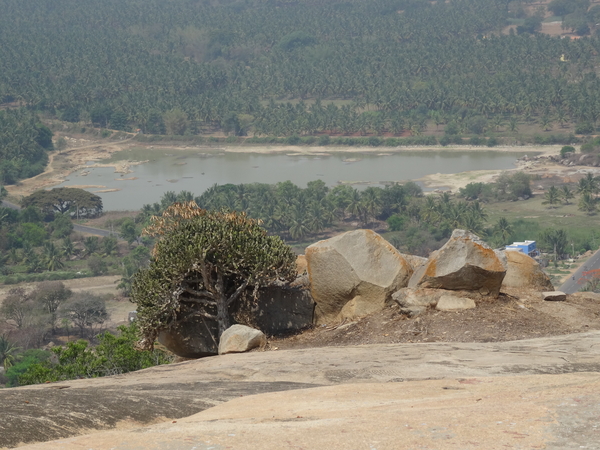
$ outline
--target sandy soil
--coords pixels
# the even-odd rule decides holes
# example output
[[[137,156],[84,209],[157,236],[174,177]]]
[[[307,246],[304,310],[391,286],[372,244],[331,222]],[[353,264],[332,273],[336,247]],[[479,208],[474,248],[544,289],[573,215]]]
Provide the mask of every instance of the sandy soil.
[[[446,312],[431,309],[415,318],[409,318],[401,312],[395,304],[369,316],[347,323],[318,326],[293,336],[269,339],[269,350],[280,349],[305,348],[373,344],[419,343],[434,342],[501,342],[600,330],[600,294],[588,293],[578,293],[569,295],[566,302],[549,302],[543,300],[539,291],[523,289],[505,288],[498,299],[480,298],[475,297],[476,308],[462,311]]]

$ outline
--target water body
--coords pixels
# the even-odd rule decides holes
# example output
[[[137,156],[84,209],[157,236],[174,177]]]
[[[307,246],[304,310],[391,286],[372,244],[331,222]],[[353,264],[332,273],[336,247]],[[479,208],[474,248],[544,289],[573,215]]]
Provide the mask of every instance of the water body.
[[[438,150],[390,153],[336,153],[319,155],[236,153],[199,150],[134,149],[114,154],[109,162],[126,160],[135,161],[150,160],[144,164],[131,166],[132,173],[126,174],[115,173],[113,167],[91,168],[73,173],[59,186],[93,185],[105,187],[87,189],[102,197],[105,210],[138,210],[143,204],[157,202],[164,192],[186,190],[198,195],[214,184],[265,183],[274,183],[289,180],[303,188],[310,181],[320,179],[330,186],[334,186],[341,182],[353,182],[359,190],[369,185],[382,186],[389,182],[399,182],[417,179],[430,174],[441,173],[454,173],[477,170],[506,169],[514,168],[515,161],[522,153],[512,153],[488,151],[452,152]],[[107,189],[120,189],[113,192],[98,192]]]

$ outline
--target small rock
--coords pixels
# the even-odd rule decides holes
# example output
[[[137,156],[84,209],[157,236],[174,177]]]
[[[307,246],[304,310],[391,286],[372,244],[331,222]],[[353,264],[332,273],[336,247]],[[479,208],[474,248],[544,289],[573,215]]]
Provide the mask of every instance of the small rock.
[[[402,308],[422,307],[435,306],[439,298],[443,291],[435,289],[402,288],[392,295],[392,299]]]
[[[543,300],[548,301],[566,301],[566,295],[564,292],[558,291],[549,291],[547,292],[542,292],[542,294]]]
[[[254,348],[266,345],[266,337],[263,332],[244,325],[236,324],[224,331],[220,339],[218,350],[219,355],[230,353],[239,353],[248,351]]]
[[[458,297],[446,295],[439,298],[436,309],[442,311],[449,311],[471,309],[476,307],[474,300],[464,297]]]
[[[422,314],[427,310],[427,307],[423,306],[411,306],[407,307],[403,307],[399,309],[401,313],[406,315],[411,318],[416,317],[417,317]]]

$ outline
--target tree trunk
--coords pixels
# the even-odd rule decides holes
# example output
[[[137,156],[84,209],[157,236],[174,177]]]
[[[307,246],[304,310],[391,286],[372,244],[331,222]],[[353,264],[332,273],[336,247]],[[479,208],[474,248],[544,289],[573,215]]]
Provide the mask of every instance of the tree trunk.
[[[227,298],[221,295],[217,300],[216,305],[217,303],[217,321],[219,329],[219,339],[223,333],[226,329],[230,327],[230,323],[228,313],[228,305]]]

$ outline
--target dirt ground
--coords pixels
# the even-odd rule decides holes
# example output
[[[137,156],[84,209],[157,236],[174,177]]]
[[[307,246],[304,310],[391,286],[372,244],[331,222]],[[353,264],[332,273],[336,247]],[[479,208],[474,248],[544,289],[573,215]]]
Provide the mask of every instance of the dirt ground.
[[[92,277],[68,280],[63,280],[62,283],[74,292],[88,291],[97,295],[110,297],[106,300],[106,307],[109,314],[109,318],[104,326],[108,328],[112,328],[127,323],[128,313],[137,307],[126,298],[123,298],[117,288],[121,276],[110,275],[108,276]],[[24,288],[29,291],[34,289],[36,283],[24,283],[17,285],[0,285],[0,306],[9,290],[18,286]]]
[[[453,312],[430,310],[415,318],[409,318],[400,312],[398,306],[394,304],[380,312],[356,321],[329,326],[319,326],[294,336],[282,338],[270,338],[269,349],[284,349],[373,344],[442,342],[499,342],[560,335],[596,330],[600,330],[600,294],[588,293],[569,294],[567,302],[549,302],[542,300],[540,292],[534,291],[525,291],[517,289],[506,289],[497,300],[483,300],[478,302],[475,309]]]

